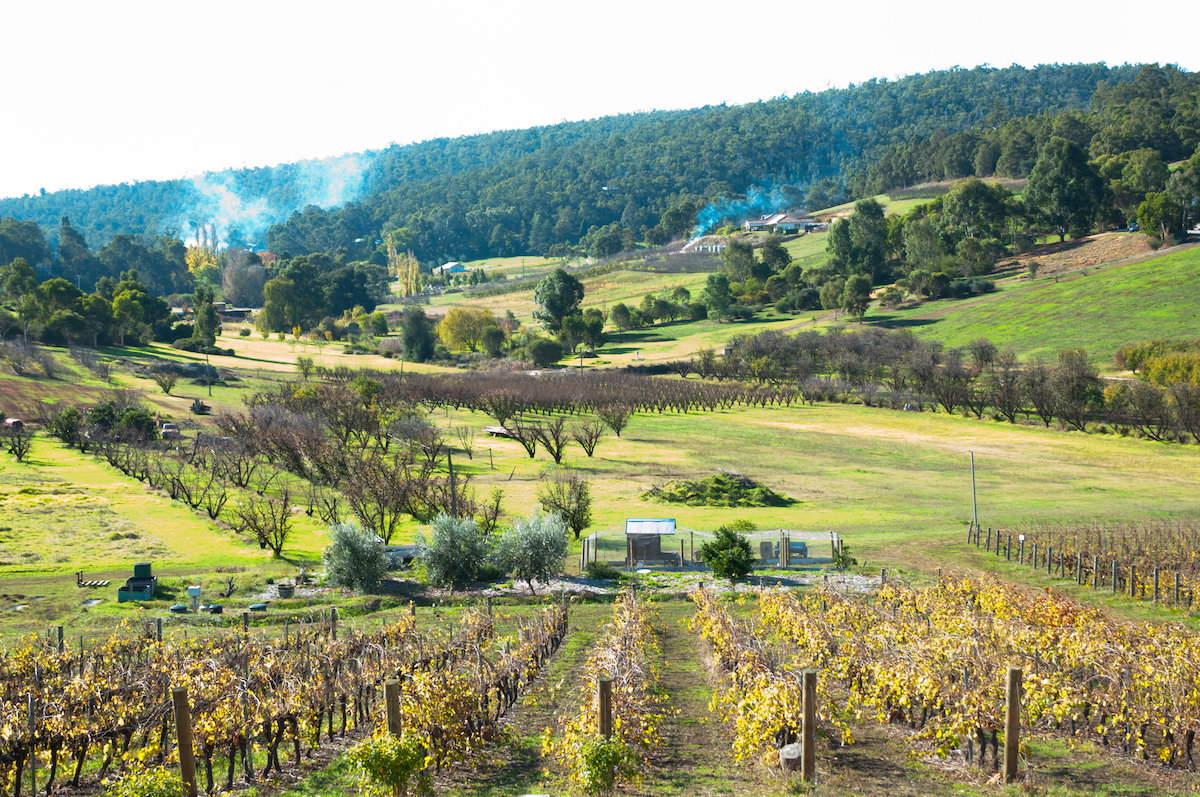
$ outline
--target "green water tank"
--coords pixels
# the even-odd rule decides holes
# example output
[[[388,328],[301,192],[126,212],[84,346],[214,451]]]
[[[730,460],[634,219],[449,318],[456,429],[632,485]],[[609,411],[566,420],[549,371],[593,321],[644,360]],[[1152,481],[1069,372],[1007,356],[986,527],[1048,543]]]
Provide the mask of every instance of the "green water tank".
[[[152,565],[148,561],[134,564],[134,577],[139,579],[150,578],[152,577]]]

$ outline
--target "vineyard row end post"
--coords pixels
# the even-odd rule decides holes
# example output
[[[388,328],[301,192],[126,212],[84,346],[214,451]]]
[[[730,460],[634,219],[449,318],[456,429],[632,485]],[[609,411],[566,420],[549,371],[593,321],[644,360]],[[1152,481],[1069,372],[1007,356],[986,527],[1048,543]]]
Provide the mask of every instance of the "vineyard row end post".
[[[197,797],[197,787],[192,732],[190,718],[190,708],[188,700],[186,687],[175,687],[171,689],[175,717],[176,733],[181,777],[187,789],[188,797]]]
[[[816,679],[817,673],[815,669],[806,669],[803,674],[803,717],[802,738],[803,750],[802,755],[801,778],[802,782],[810,782],[814,779],[815,771],[816,685]]]
[[[387,726],[389,734],[399,736],[402,730],[399,701],[400,683],[398,679],[393,678],[385,681],[385,697]]]
[[[1010,666],[1008,670],[1006,707],[1005,714],[1005,747],[1003,773],[1004,783],[1011,783],[1015,781],[1017,774],[1020,731],[1020,716],[1022,677],[1022,669]]]

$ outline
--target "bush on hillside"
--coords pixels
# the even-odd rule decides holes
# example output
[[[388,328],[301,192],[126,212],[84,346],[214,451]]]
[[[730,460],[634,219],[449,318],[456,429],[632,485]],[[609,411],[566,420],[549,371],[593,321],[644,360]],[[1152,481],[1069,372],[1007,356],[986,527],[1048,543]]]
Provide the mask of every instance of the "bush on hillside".
[[[651,488],[644,493],[642,497],[672,503],[682,503],[690,506],[771,507],[787,506],[796,503],[793,499],[778,493],[746,476],[732,471],[721,471],[714,475],[698,480],[677,479]]]

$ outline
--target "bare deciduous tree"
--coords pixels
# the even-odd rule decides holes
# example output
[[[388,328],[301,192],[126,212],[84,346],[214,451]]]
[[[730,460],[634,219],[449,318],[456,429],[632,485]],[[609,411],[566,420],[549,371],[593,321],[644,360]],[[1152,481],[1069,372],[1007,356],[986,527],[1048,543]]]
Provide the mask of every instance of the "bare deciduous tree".
[[[280,556],[284,545],[291,531],[292,519],[289,488],[285,487],[279,500],[251,498],[248,502],[237,507],[234,512],[239,522],[239,530],[253,532],[261,549],[271,549],[275,557]]]
[[[578,540],[581,532],[591,524],[591,507],[590,484],[583,476],[575,472],[568,472],[543,482],[537,490],[537,499],[545,511],[559,514]]]
[[[601,423],[594,421],[577,426],[573,429],[571,433],[572,438],[584,449],[587,456],[592,457],[595,449],[599,441],[603,435],[604,427]]]
[[[151,371],[151,377],[154,381],[166,395],[170,395],[178,379],[178,375],[172,366],[166,365],[157,367]]]
[[[633,409],[626,405],[611,405],[597,409],[596,414],[600,421],[615,433],[618,439],[621,435],[621,431],[626,428],[633,414]]]
[[[569,443],[571,438],[565,427],[565,421],[561,416],[557,416],[543,426],[537,427],[534,433],[536,438],[552,457],[556,464],[560,464],[566,447]]]

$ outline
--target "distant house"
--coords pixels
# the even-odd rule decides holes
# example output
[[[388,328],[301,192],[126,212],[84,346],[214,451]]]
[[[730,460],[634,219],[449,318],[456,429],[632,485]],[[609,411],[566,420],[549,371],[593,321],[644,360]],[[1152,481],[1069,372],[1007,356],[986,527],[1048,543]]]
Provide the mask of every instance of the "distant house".
[[[451,261],[439,266],[436,270],[443,274],[454,274],[465,273],[467,270],[466,266],[462,263],[457,261]]]
[[[817,220],[805,217],[800,217],[781,213],[762,216],[758,219],[748,220],[743,223],[743,229],[747,232],[759,232],[782,233],[790,234],[800,232],[805,232],[817,226]]]

